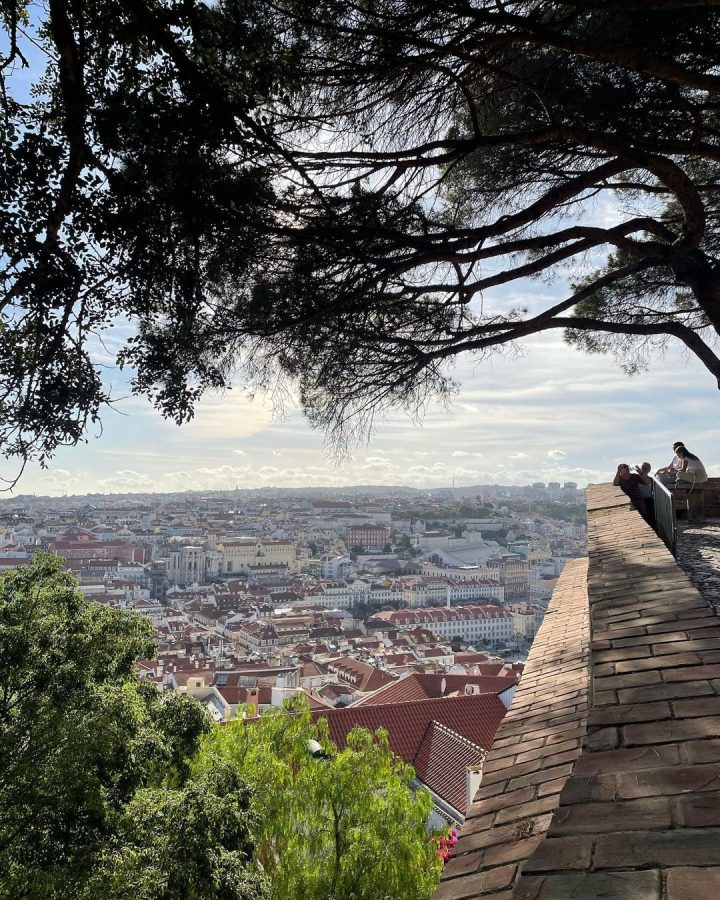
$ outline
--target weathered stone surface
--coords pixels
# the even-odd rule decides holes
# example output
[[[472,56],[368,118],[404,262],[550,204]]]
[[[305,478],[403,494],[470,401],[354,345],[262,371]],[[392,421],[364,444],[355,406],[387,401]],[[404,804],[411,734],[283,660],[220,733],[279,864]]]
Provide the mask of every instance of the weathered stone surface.
[[[708,600],[720,610],[720,526],[706,547],[707,528],[684,528],[679,538],[680,562],[689,569],[692,582],[620,492],[608,486],[589,488],[589,560],[569,564],[560,593],[553,597],[552,631],[545,627],[532,649],[527,670],[485,765],[485,781],[461,834],[454,859],[447,865],[437,900],[468,900],[489,897],[505,900],[720,900],[720,620]],[[586,603],[583,626],[580,596]]]
[[[522,877],[513,895],[514,900],[601,900],[661,900],[661,878],[659,870],[639,872],[608,872],[594,873],[578,872],[548,875],[544,876],[530,875]]]

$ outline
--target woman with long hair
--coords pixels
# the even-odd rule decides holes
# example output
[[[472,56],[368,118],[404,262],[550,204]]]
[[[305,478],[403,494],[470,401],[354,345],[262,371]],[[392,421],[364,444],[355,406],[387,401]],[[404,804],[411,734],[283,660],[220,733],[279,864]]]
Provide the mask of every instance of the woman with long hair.
[[[687,450],[685,446],[681,444],[675,449],[676,455],[681,460],[681,466],[677,473],[676,487],[691,487],[697,484],[701,484],[708,481],[708,476],[705,468],[699,457]]]

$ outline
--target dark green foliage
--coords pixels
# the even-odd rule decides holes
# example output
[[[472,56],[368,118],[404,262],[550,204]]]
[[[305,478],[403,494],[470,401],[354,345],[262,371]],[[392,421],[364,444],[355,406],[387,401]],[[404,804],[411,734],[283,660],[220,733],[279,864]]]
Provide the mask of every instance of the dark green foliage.
[[[211,724],[199,704],[180,694],[161,695],[155,685],[138,683],[133,671],[135,660],[153,653],[150,625],[142,618],[85,601],[74,580],[56,557],[40,556],[28,565],[0,577],[0,898],[153,898],[198,897],[257,898],[263,893],[256,872],[248,867],[250,848],[247,790],[229,775],[196,783],[188,779],[189,761]],[[147,829],[153,818],[164,820],[164,829]],[[169,887],[182,881],[186,894]]]
[[[250,784],[258,798],[257,852],[270,881],[270,900],[429,900],[437,887],[441,870],[436,843],[426,827],[433,801],[426,791],[412,789],[413,770],[390,752],[387,732],[355,728],[348,735],[346,749],[338,750],[328,738],[327,722],[321,718],[313,724],[305,699],[298,695],[282,709],[269,710],[251,725],[239,719],[222,728],[215,728],[205,737],[193,767],[200,773],[215,771],[218,765],[227,766]],[[315,756],[308,749],[310,739],[322,746]]]
[[[371,428],[375,412],[397,404],[419,415],[429,394],[444,396],[454,389],[450,364],[461,353],[484,356],[539,332],[558,328],[586,351],[613,351],[631,372],[643,364],[646,349],[678,340],[720,379],[720,362],[713,346],[720,331],[720,263],[718,193],[720,75],[716,72],[720,8],[708,0],[455,0],[449,2],[298,0],[127,0],[51,0],[31,23],[17,0],[0,4],[9,47],[0,67],[3,138],[0,162],[0,440],[5,454],[46,458],[60,442],[77,442],[108,399],[97,369],[100,340],[111,324],[130,325],[131,337],[112,351],[114,360],[133,368],[134,390],[149,395],[163,413],[182,423],[204,391],[228,386],[238,370],[252,387],[294,383],[309,419],[341,442],[358,428]],[[575,286],[544,308],[531,310],[509,298],[508,287],[528,276]],[[22,71],[30,34],[49,54],[34,58],[32,97]]]

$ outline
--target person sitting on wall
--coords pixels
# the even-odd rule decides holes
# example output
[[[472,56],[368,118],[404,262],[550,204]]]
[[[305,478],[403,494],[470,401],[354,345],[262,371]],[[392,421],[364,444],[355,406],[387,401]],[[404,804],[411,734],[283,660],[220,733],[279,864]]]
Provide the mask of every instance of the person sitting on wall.
[[[640,472],[632,472],[627,462],[618,465],[617,471],[613,483],[614,486],[620,487],[623,492],[628,496],[635,507],[644,519],[648,521],[648,511],[645,499],[640,492],[640,485],[644,485],[649,486],[651,482],[647,474]]]
[[[702,484],[708,482],[708,476],[705,468],[701,460],[687,449],[684,445],[680,445],[676,450],[676,456],[682,461],[676,477],[675,487],[691,490],[697,484]]]
[[[671,462],[667,466],[659,468],[655,474],[659,481],[664,485],[668,487],[674,487],[678,473],[681,470],[683,462],[682,457],[678,456],[677,449],[684,446],[682,442],[678,441],[673,444],[673,448],[674,456]]]

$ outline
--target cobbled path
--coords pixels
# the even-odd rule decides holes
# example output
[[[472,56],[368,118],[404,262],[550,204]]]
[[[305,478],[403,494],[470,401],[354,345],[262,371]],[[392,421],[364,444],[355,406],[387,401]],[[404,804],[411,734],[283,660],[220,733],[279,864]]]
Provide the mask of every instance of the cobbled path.
[[[720,521],[716,520],[702,525],[689,525],[678,522],[677,545],[677,562],[696,587],[720,614]]]

